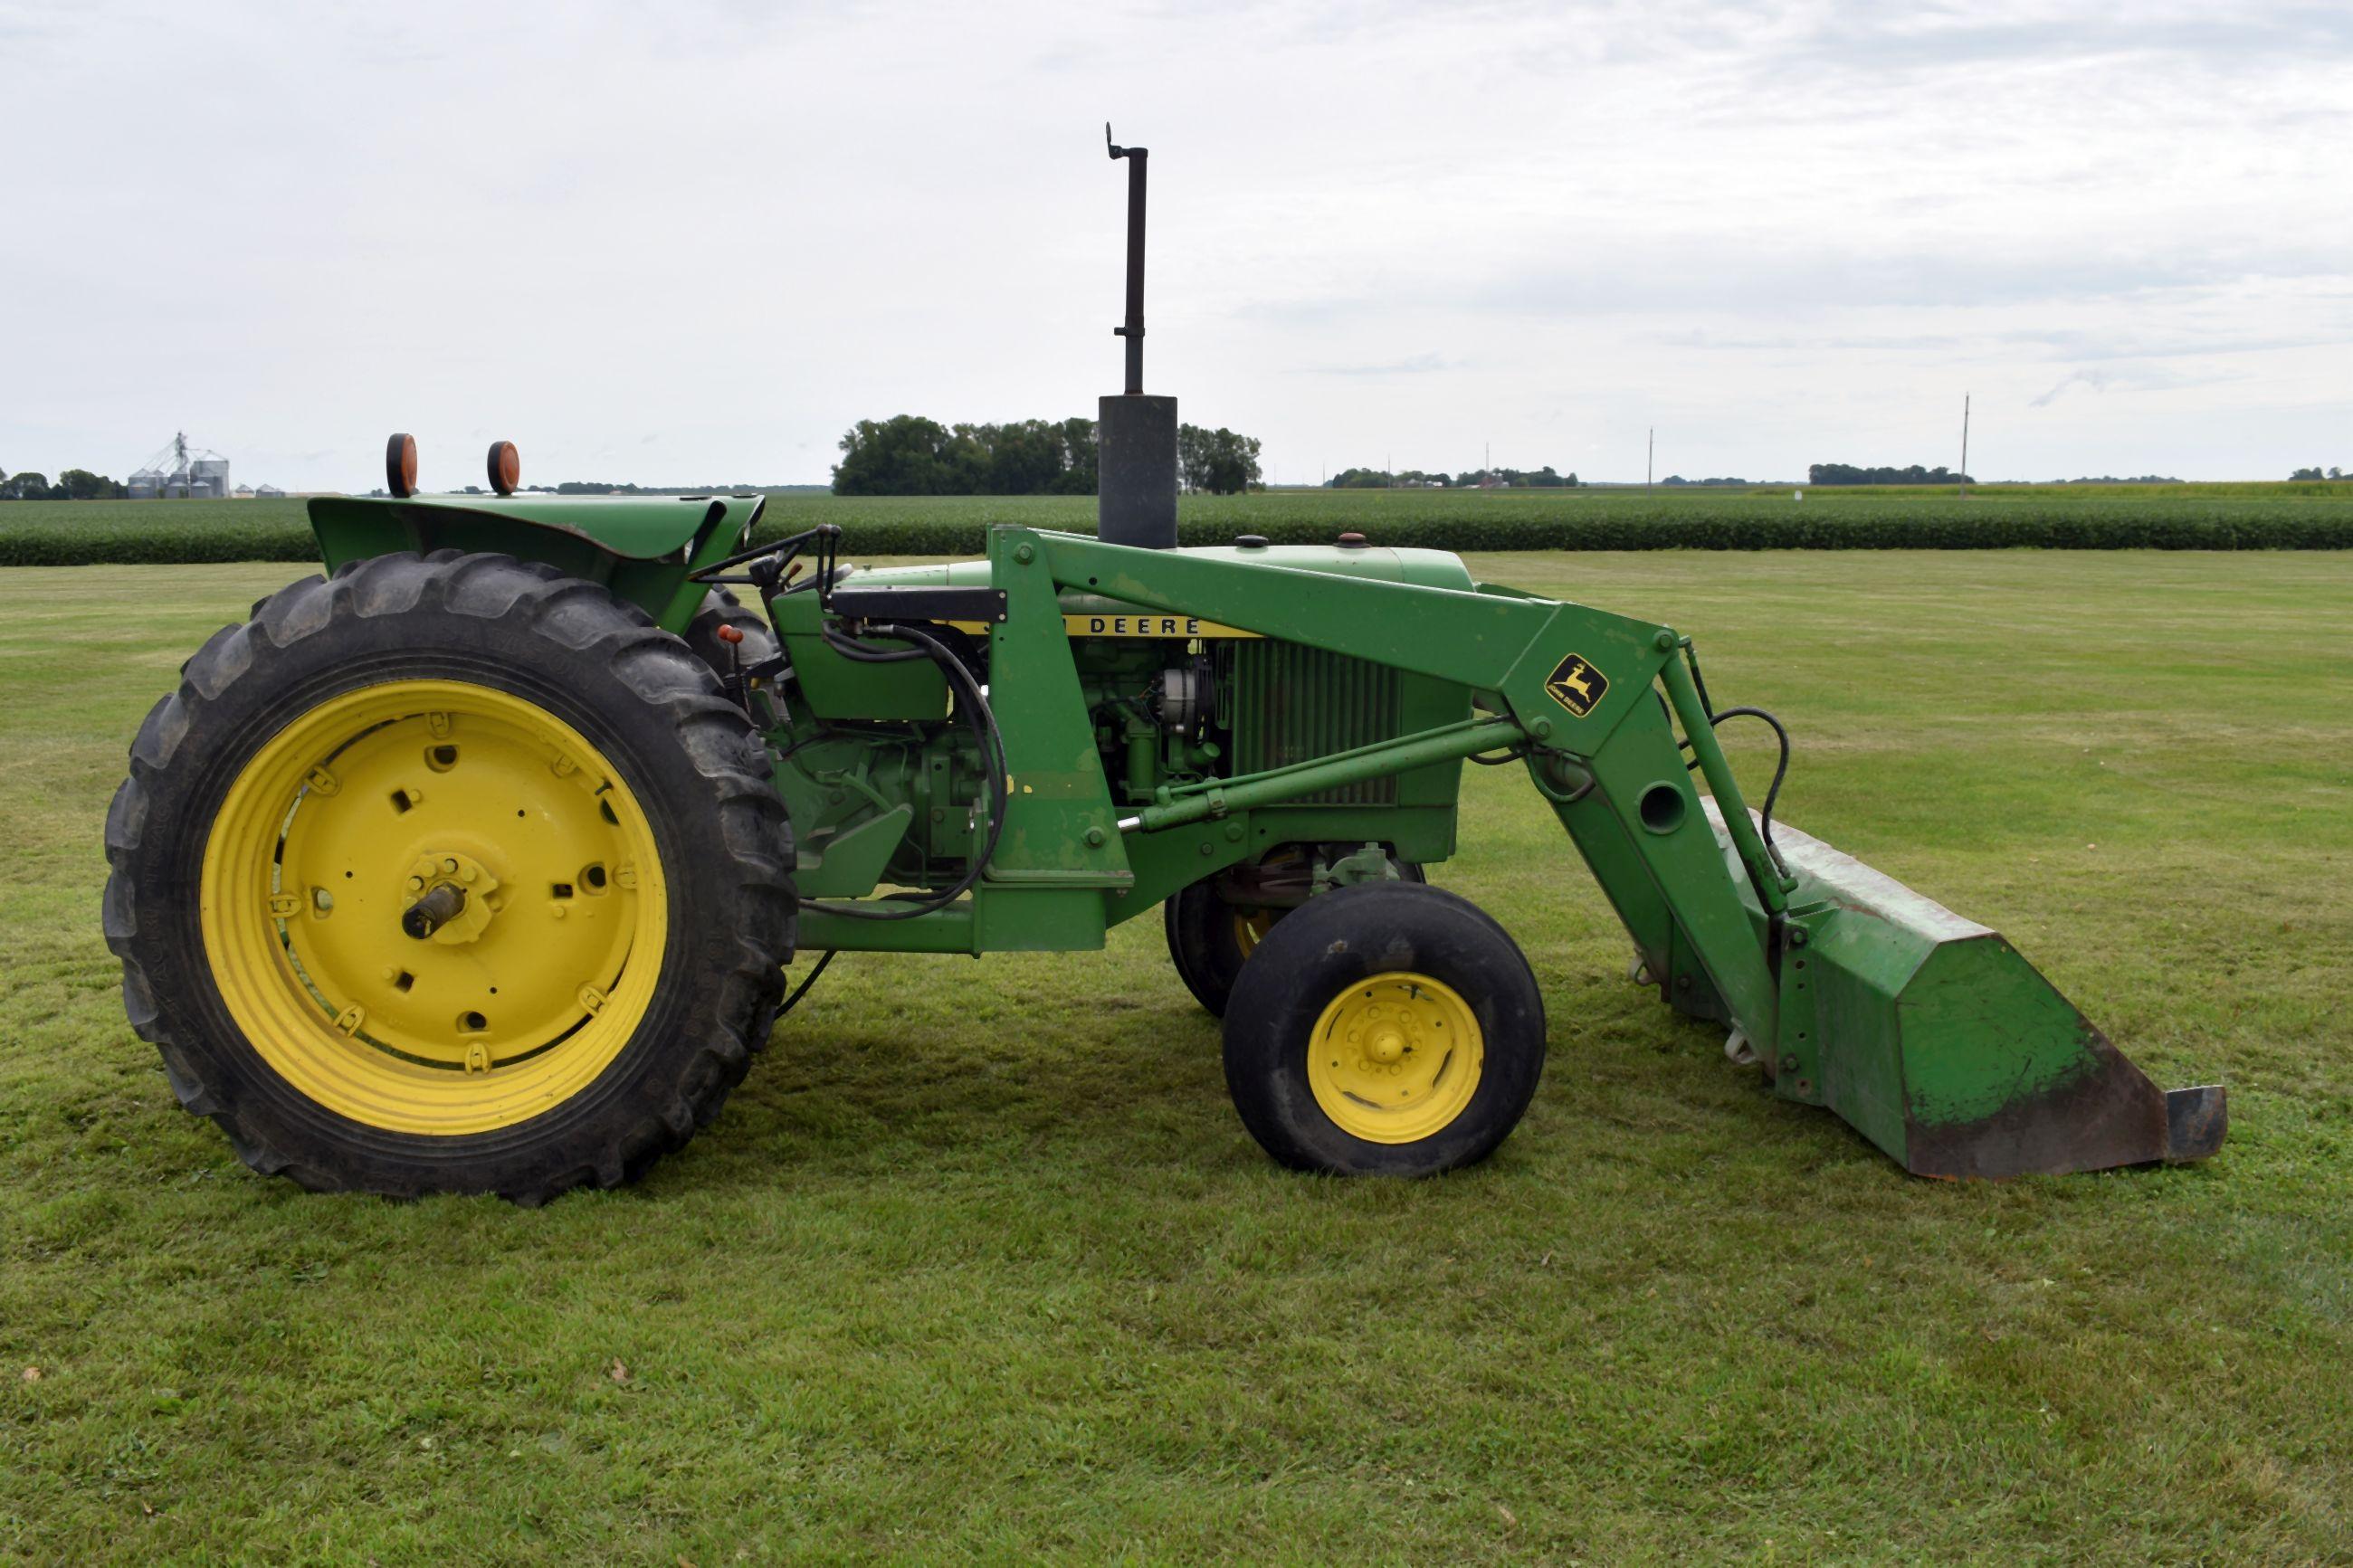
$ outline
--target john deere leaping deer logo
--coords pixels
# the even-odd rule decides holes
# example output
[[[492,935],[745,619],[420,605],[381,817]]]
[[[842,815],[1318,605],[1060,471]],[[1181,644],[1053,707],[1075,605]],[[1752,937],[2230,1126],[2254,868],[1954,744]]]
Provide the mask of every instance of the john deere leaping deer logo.
[[[1609,682],[1598,668],[1581,656],[1572,654],[1563,658],[1546,682],[1546,690],[1573,715],[1581,718],[1590,713],[1607,693]]]

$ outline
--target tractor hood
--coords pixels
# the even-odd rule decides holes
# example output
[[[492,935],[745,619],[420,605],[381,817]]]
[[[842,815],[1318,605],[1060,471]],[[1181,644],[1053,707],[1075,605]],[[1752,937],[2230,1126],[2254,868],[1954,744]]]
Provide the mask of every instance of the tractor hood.
[[[1279,568],[1471,592],[1478,587],[1459,555],[1440,550],[1398,547],[1253,544],[1187,548],[1153,552],[1166,557],[1194,557],[1240,562]],[[944,563],[858,569],[857,579],[861,584],[908,586],[934,585],[981,586],[992,582],[992,567],[986,559]],[[1116,610],[1125,606],[1107,590],[1095,595],[1067,590],[1062,595],[1065,610]],[[1139,555],[1139,571],[1147,568],[1150,555]],[[1082,537],[1046,533],[1047,538]]]

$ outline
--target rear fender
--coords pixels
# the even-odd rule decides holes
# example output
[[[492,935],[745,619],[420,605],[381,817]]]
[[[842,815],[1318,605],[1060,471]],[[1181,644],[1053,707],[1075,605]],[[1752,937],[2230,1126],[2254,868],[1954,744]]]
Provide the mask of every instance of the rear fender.
[[[683,633],[707,592],[690,576],[739,548],[764,510],[765,496],[612,497],[444,496],[406,498],[320,497],[309,501],[309,518],[331,573],[352,561],[404,551],[423,554],[440,549],[496,552],[552,565],[568,574],[604,584],[673,633]]]

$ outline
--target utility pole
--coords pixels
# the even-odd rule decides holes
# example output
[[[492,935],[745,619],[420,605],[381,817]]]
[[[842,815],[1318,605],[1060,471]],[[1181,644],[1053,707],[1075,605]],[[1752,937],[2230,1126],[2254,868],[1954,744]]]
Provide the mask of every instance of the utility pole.
[[[1970,396],[1965,391],[1964,421],[1962,435],[1959,495],[1965,500],[1968,493],[1968,456]]]
[[[1651,493],[1652,489],[1652,478],[1654,462],[1655,431],[1653,426],[1647,432],[1646,447],[1646,477],[1645,483],[1646,494]]]

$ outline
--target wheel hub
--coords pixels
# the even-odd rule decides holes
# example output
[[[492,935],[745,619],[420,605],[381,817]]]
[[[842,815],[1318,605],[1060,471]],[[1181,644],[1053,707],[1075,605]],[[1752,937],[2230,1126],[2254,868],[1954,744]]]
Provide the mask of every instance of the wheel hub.
[[[1309,1049],[1308,1078],[1318,1105],[1343,1131],[1373,1142],[1413,1142],[1440,1131],[1464,1110],[1476,1090],[1483,1058],[1482,1035],[1475,1016],[1458,994],[1432,977],[1410,972],[1389,972],[1357,982],[1329,1002],[1316,1026]]]
[[[401,928],[413,940],[431,940],[449,946],[480,939],[502,905],[499,882],[473,856],[453,851],[428,851],[411,861],[403,888],[414,901],[401,913]]]

